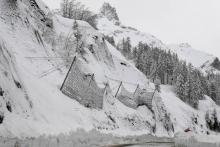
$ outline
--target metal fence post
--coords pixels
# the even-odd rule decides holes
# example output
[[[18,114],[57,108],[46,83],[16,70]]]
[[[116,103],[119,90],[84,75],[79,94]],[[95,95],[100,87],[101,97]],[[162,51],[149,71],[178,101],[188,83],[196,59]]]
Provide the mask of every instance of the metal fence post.
[[[120,82],[120,84],[115,96],[116,98],[117,96],[119,91],[122,85],[122,82]]]
[[[139,84],[138,84],[134,92],[133,96],[135,96],[136,93],[138,88],[139,88]]]
[[[61,90],[62,90],[65,83],[67,79],[72,68],[74,63],[75,63],[76,59],[76,56],[75,56],[72,62],[67,74],[64,80],[60,89]]]

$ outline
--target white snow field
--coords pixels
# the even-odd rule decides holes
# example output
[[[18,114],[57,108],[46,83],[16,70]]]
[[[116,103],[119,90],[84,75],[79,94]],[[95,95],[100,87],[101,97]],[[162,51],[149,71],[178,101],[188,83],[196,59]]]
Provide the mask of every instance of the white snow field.
[[[169,45],[169,48],[176,53],[177,53],[179,58],[186,61],[188,62],[186,63],[190,63],[194,66],[198,68],[200,68],[205,62],[209,61],[213,62],[215,57],[214,56],[204,52],[194,49],[187,43],[181,43],[183,44],[175,45],[176,44]]]
[[[172,51],[176,53],[180,59],[185,61],[189,64],[190,62],[193,66],[198,68],[205,73],[212,71],[215,73],[219,73],[219,71],[213,68],[211,65],[216,57],[212,55],[205,52],[200,51],[195,49],[190,45],[187,43],[183,43],[178,45],[174,44],[168,45],[168,46],[171,50]]]
[[[133,136],[119,137],[115,136],[111,134],[102,134],[99,132],[94,130],[87,132],[83,130],[77,130],[76,132],[72,132],[67,135],[61,134],[57,136],[47,136],[49,137],[42,136],[37,138],[17,139],[6,139],[0,138],[0,146],[3,147],[8,147],[15,146],[15,145],[23,147],[23,146],[34,147],[61,147],[59,146],[66,147],[72,147],[70,146],[79,147],[88,147],[109,146],[120,145],[131,144],[135,144],[147,142],[173,142],[173,139],[164,137],[161,138],[150,135]]]
[[[10,138],[14,138],[37,137],[43,135],[52,135],[67,134],[78,129],[83,129],[87,131],[95,129],[103,133],[110,133],[117,136],[152,134],[158,136],[167,136],[172,137],[175,133],[182,132],[189,127],[194,133],[201,134],[206,134],[207,128],[205,122],[205,114],[207,110],[211,111],[215,108],[219,113],[220,109],[208,96],[205,101],[201,101],[199,110],[195,110],[180,100],[174,93],[172,87],[166,86],[162,86],[162,92],[157,94],[153,102],[153,112],[144,106],[133,109],[125,106],[114,97],[121,80],[125,88],[131,93],[135,91],[137,85],[150,91],[154,91],[154,85],[131,63],[125,59],[120,52],[103,39],[103,30],[99,31],[92,28],[88,23],[81,21],[77,21],[84,45],[84,51],[83,56],[78,54],[77,57],[82,61],[81,68],[86,73],[91,73],[95,75],[95,80],[100,88],[104,87],[107,81],[110,87],[109,91],[105,93],[103,101],[103,109],[99,110],[87,108],[75,100],[64,95],[60,90],[62,84],[72,60],[75,55],[74,40],[77,40],[73,35],[73,26],[74,20],[67,19],[60,16],[51,14],[44,4],[38,0],[39,7],[31,5],[29,0],[23,0],[14,2],[5,1],[1,1],[0,6],[0,85],[4,91],[4,97],[0,96],[0,113],[4,115],[4,119],[2,124],[0,124],[0,136]],[[53,21],[53,26],[48,26],[43,17]],[[6,106],[9,102],[12,110],[11,113]],[[69,52],[72,58],[63,59]],[[162,42],[151,43],[156,46]],[[89,47],[93,45],[93,54]],[[210,131],[211,134],[216,135],[215,133]]]
[[[197,135],[193,133],[180,133],[182,134],[177,134],[175,138],[175,144],[176,146],[191,147],[219,147],[220,145],[220,141],[219,136],[213,135],[198,135],[197,133]]]

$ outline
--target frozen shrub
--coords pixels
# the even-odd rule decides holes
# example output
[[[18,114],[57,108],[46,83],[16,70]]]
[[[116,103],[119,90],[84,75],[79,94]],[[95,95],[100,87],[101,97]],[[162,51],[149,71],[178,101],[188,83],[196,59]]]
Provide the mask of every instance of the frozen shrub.
[[[20,83],[18,81],[14,80],[14,82],[18,89],[19,87],[21,90],[22,87]]]
[[[10,112],[12,112],[12,108],[10,102],[7,102],[6,105],[7,110]]]
[[[0,86],[0,96],[3,96],[4,92],[2,88]]]

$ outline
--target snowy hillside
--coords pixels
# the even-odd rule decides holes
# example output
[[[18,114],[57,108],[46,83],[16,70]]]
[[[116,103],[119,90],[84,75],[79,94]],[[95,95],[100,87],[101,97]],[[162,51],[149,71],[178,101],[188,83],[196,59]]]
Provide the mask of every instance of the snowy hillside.
[[[120,84],[122,82],[125,88],[133,94],[138,85],[148,91],[152,92],[154,90],[154,84],[145,77],[144,74],[134,67],[134,65],[130,64],[120,52],[112,46],[104,39],[103,30],[101,32],[94,29],[87,22],[77,21],[78,29],[82,36],[81,41],[83,46],[81,51],[76,53],[76,37],[73,35],[76,30],[73,30],[74,20],[67,19],[58,15],[48,13],[49,12],[42,2],[33,0],[22,0],[22,1],[4,1],[0,3],[0,86],[5,93],[0,97],[0,114],[5,119],[0,123],[0,136],[4,137],[30,137],[44,134],[60,134],[60,133],[67,133],[81,128],[87,130],[95,129],[104,133],[112,133],[117,135],[124,135],[154,134],[159,136],[173,136],[174,133],[183,132],[185,129],[190,128],[197,133],[206,133],[205,112],[208,107],[216,108],[219,113],[219,107],[214,104],[208,97],[205,102],[201,101],[201,109],[195,110],[184,103],[174,94],[172,87],[162,86],[162,93],[155,93],[152,110],[145,106],[141,106],[136,109],[129,108],[114,97]],[[107,82],[109,84],[109,88],[104,95],[103,103],[104,103],[103,109],[100,110],[92,109],[83,106],[79,102],[64,95],[60,90],[60,88],[65,78],[72,60],[76,56],[80,60],[80,66],[84,73],[94,74],[94,78],[99,87],[103,88]],[[166,48],[159,40],[155,40],[153,36],[140,35],[144,38],[148,39],[152,46],[159,46]],[[114,29],[114,25],[106,28],[111,28],[114,30],[121,29],[121,30],[131,30],[122,28],[119,25],[116,29]],[[138,34],[138,31],[128,32],[128,34]],[[193,121],[193,117],[198,119],[198,124]],[[121,37],[116,30],[116,36]],[[134,43],[137,43],[140,40],[138,38]],[[103,18],[106,24],[106,20]]]
[[[55,15],[47,19],[53,19],[53,26],[52,28],[47,25],[47,21],[43,21],[38,18],[44,17],[37,4],[31,5],[27,0],[15,2],[17,4],[5,2],[0,4],[1,16],[0,27],[1,41],[1,79],[1,84],[4,94],[1,98],[1,103],[0,112],[4,119],[0,127],[0,136],[16,136],[20,137],[27,136],[37,136],[43,134],[56,134],[73,131],[81,127],[86,130],[97,129],[104,132],[114,132],[118,134],[125,134],[152,133],[152,128],[154,125],[153,114],[147,107],[141,107],[136,110],[127,107],[111,96],[114,95],[120,82],[110,80],[106,77],[129,83],[138,84],[142,87],[150,88],[148,81],[143,74],[136,69],[133,65],[130,65],[120,53],[108,43],[102,43],[102,35],[85,22],[78,21],[80,31],[83,35],[82,39],[85,44],[85,52],[84,57],[80,57],[82,62],[82,67],[86,73],[95,73],[95,79],[101,88],[105,82],[109,81],[111,90],[104,100],[104,106],[103,110],[92,110],[81,105],[78,102],[63,95],[59,89],[67,73],[68,69],[65,65],[66,60],[62,60],[55,58],[65,55],[64,47],[66,47],[65,42],[71,33],[74,20],[66,19]],[[124,84],[128,90],[134,91],[136,86],[129,84]],[[93,43],[95,55],[91,53],[87,47]],[[100,39],[93,40],[95,35]]]
[[[173,45],[175,44],[167,46],[174,52],[177,53],[178,57],[182,60],[187,61],[185,62],[190,63],[194,66],[201,69],[205,72],[214,71],[219,71],[215,69],[214,69],[211,65],[216,57],[210,54],[197,50],[192,47],[187,43],[181,43],[183,44],[175,45]]]
[[[207,53],[205,53],[201,51],[193,49],[188,43],[181,43],[183,44],[175,45],[169,45],[169,48],[176,53],[177,53],[179,58],[186,61],[186,62],[190,63],[194,66],[199,68],[200,67],[206,62],[208,61],[210,62],[214,61],[214,56]]]
[[[147,43],[150,47],[156,47],[165,50],[170,50],[177,54],[180,59],[192,64],[193,66],[201,69],[202,71],[207,72],[213,71],[215,72],[219,72],[218,69],[213,68],[211,65],[216,57],[207,53],[197,50],[191,47],[188,43],[184,43],[177,45],[173,44],[171,45],[167,45],[165,44],[154,36],[153,35],[142,32],[134,28],[126,26],[123,25],[123,22],[113,20],[109,20],[107,17],[102,14],[99,18],[98,21],[98,28],[103,34],[107,36],[114,37],[114,39],[116,43],[116,45],[121,42],[128,37],[130,38],[131,42],[131,44],[133,47],[138,45],[139,42]]]
[[[162,41],[161,41],[152,35],[150,34],[144,33],[135,29],[131,27],[125,26],[119,23],[118,24],[113,21],[108,20],[107,18],[102,16],[102,17],[99,18],[98,23],[98,28],[104,35],[113,36],[117,44],[123,40],[123,38],[125,39],[128,37],[130,37],[132,46],[136,46],[141,41],[149,44],[149,46],[153,47],[157,47],[163,49],[167,49],[166,45],[163,44]]]

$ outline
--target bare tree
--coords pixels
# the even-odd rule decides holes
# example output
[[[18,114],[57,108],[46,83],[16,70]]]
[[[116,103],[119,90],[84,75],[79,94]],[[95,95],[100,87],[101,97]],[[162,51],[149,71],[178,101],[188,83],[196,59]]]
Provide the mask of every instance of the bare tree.
[[[96,24],[97,15],[92,13],[89,9],[85,7],[85,5],[75,0],[63,0],[61,4],[61,12],[63,16],[64,17],[72,19],[81,20],[88,22],[90,25],[96,29],[97,22]]]

